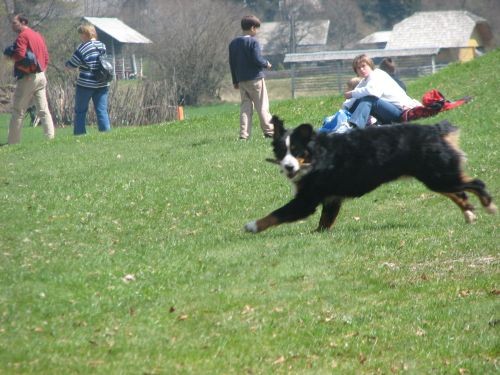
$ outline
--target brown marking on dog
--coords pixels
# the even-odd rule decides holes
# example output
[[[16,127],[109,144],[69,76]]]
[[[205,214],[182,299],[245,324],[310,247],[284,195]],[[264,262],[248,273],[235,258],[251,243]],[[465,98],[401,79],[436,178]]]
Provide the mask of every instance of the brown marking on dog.
[[[277,217],[272,215],[269,215],[265,217],[256,221],[257,231],[259,232],[267,229],[272,226],[279,225],[280,223]]]
[[[459,144],[460,136],[460,132],[458,129],[455,131],[447,134],[443,136],[443,140],[459,155],[460,159],[460,164],[461,180],[465,183],[472,181],[473,179],[465,174],[463,170],[466,160],[466,156],[464,152],[460,148]]]
[[[305,160],[307,159],[301,158],[297,158],[297,160],[299,164],[300,167],[306,166],[310,164]]]
[[[459,142],[460,132],[461,131],[457,130],[444,135],[443,138],[449,145],[459,153],[463,154],[459,146]]]
[[[468,202],[468,198],[466,194],[464,193],[441,193],[445,196],[451,199],[462,211],[469,210],[474,210],[473,206]]]
[[[467,195],[462,192],[460,193],[441,193],[445,196],[452,200],[462,211],[464,215],[465,219],[467,223],[471,223],[476,220],[476,216],[474,213],[474,206],[469,203]]]

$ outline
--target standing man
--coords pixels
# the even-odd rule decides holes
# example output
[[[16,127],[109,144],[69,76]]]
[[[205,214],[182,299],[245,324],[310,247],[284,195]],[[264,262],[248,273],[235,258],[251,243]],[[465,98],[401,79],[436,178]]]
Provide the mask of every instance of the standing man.
[[[251,133],[253,109],[254,105],[259,117],[262,130],[266,138],[271,138],[273,135],[273,126],[270,122],[272,117],[269,111],[269,103],[267,91],[264,78],[263,68],[271,69],[271,63],[262,57],[260,45],[255,36],[260,26],[260,21],[257,17],[250,15],[242,18],[241,23],[243,35],[232,40],[229,46],[229,60],[233,85],[235,89],[239,89],[241,97],[240,114],[240,139],[247,140]]]
[[[31,29],[28,25],[29,21],[25,16],[18,14],[12,18],[12,30],[19,34],[14,44],[13,54],[10,58],[15,62],[14,67],[20,69],[24,72],[21,77],[17,79],[17,83],[13,99],[12,112],[12,116],[10,122],[8,136],[8,144],[15,144],[20,142],[24,115],[32,99],[38,110],[38,115],[43,126],[45,135],[49,139],[54,139],[54,128],[52,118],[48,106],[46,94],[47,79],[44,72],[46,69],[49,61],[49,57],[45,41],[41,34]],[[24,64],[26,56],[29,51],[35,56],[34,62],[27,67]]]

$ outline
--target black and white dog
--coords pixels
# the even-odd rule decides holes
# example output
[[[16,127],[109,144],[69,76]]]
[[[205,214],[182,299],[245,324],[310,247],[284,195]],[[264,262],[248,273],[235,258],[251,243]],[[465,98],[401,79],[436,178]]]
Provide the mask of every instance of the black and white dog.
[[[328,230],[333,224],[338,214],[344,199],[362,196],[383,184],[404,176],[411,176],[422,182],[426,187],[451,199],[463,212],[466,222],[471,223],[476,219],[473,206],[468,200],[467,192],[474,194],[489,213],[495,213],[497,209],[481,180],[467,177],[462,169],[465,156],[458,146],[458,129],[445,120],[435,125],[400,124],[353,130],[343,134],[316,134],[311,124],[303,124],[292,130],[287,131],[279,118],[274,116],[272,121],[274,125],[274,138],[272,143],[275,157],[272,161],[280,165],[283,172],[295,186],[295,196],[291,201],[261,219],[247,223],[244,228],[246,231],[256,233],[286,222],[292,222],[305,218],[314,213],[318,205],[322,205],[322,211],[317,231]]]

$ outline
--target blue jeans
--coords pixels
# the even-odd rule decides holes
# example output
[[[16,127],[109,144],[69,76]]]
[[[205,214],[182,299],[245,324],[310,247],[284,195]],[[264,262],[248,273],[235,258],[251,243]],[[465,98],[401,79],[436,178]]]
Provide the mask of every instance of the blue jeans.
[[[109,88],[109,86],[98,88],[89,88],[76,85],[75,102],[74,134],[75,135],[86,134],[86,117],[90,100],[92,98],[97,119],[97,123],[99,131],[104,132],[110,130],[110,123],[107,108],[107,103]]]
[[[350,109],[352,115],[349,122],[359,128],[364,128],[371,114],[373,116],[382,124],[389,124],[393,122],[399,122],[402,112],[403,111],[393,104],[389,102],[374,96],[366,96],[357,100]]]

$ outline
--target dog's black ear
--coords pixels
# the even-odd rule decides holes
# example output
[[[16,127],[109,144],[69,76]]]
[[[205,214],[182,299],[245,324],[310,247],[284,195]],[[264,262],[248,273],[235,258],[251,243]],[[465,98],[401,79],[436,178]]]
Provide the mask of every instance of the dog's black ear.
[[[313,126],[310,124],[301,124],[295,130],[305,142],[308,142],[314,138],[315,134]]]
[[[281,138],[281,137],[285,132],[284,123],[278,116],[274,115],[273,114],[271,121],[274,127],[274,139],[276,139]]]

